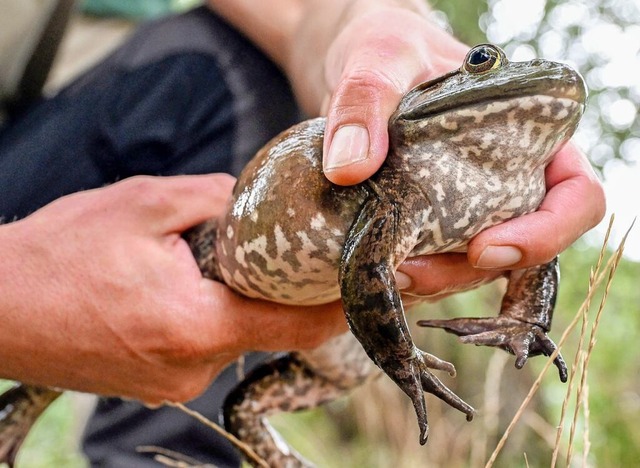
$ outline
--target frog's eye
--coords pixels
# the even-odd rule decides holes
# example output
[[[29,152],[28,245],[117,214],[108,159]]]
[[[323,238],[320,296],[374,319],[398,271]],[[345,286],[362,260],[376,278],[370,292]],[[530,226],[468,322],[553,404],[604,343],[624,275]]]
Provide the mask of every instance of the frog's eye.
[[[503,63],[505,61],[503,52],[497,47],[490,44],[483,44],[475,47],[470,50],[466,57],[462,67],[465,72],[476,74],[487,72],[487,71],[499,68]]]

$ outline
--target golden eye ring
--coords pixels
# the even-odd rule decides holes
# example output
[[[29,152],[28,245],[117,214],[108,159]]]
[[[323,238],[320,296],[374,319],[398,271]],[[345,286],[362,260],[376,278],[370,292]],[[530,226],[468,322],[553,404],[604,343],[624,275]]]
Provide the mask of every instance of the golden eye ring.
[[[472,48],[468,53],[463,63],[462,70],[465,72],[473,74],[481,74],[501,67],[505,61],[505,56],[503,51],[499,48],[491,44],[482,44]]]

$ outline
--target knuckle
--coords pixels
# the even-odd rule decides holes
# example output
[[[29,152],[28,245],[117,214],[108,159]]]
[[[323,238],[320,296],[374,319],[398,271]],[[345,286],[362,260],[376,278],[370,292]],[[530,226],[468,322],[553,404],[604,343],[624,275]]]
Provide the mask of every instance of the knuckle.
[[[330,115],[333,118],[339,118],[359,117],[361,120],[363,116],[362,108],[369,106],[376,106],[390,95],[395,99],[402,94],[401,87],[393,77],[380,71],[368,70],[355,70],[343,78],[338,85],[334,93],[333,105],[331,106]]]
[[[157,190],[158,186],[156,178],[149,176],[137,176],[126,180],[121,183],[121,196],[125,198],[128,204],[134,204],[146,210],[151,210],[155,211],[162,210],[167,206],[168,199],[164,191]]]
[[[236,177],[235,177],[230,174],[224,173],[218,173],[214,175],[218,183],[224,186],[229,188],[234,186],[236,181]]]
[[[548,235],[544,237],[534,239],[524,244],[524,263],[526,267],[545,264],[553,260],[568,244],[569,240],[564,239],[567,234],[565,229],[557,223],[550,223],[547,227],[546,231]],[[548,239],[556,239],[552,243]]]
[[[591,198],[593,205],[591,212],[592,215],[590,221],[589,229],[593,227],[601,221],[605,215],[606,211],[606,201],[604,187],[598,178],[594,175],[589,178],[588,187],[589,193],[591,194]]]
[[[143,195],[147,193],[153,192],[155,187],[155,181],[153,177],[149,176],[136,176],[127,179],[121,182],[121,186],[128,194],[132,196],[139,195]]]

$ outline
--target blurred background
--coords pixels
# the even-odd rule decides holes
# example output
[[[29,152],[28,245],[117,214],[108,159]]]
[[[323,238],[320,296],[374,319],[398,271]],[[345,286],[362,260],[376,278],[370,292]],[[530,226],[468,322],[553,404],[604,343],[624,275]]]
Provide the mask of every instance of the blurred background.
[[[583,73],[590,90],[589,104],[575,141],[589,156],[606,186],[609,213],[605,221],[561,256],[562,283],[551,336],[557,342],[587,297],[590,271],[596,264],[611,213],[616,215],[606,255],[616,249],[640,208],[640,0],[432,0],[435,19],[469,45],[488,41],[502,46],[513,61],[538,57],[567,62]],[[540,357],[516,372],[513,357],[488,349],[461,345],[454,337],[435,330],[414,329],[414,337],[419,346],[457,365],[458,377],[441,379],[479,411],[472,423],[431,396],[427,397],[431,435],[427,446],[419,446],[416,420],[408,400],[384,377],[354,394],[323,409],[278,418],[273,422],[300,451],[322,467],[469,467],[484,466],[546,361]],[[556,441],[564,399],[570,386],[559,382],[555,368],[551,368],[497,458],[494,466],[549,466],[556,446],[559,466],[638,466],[640,455],[640,225],[631,232],[602,309],[595,346],[588,359],[588,373],[575,371],[577,381],[584,377],[581,405],[576,406],[576,382],[572,385],[561,437]],[[148,0],[142,1],[86,0],[71,25],[47,87],[49,93],[100,58],[125,37],[139,21],[197,5],[197,0]],[[91,399],[68,393],[44,416],[28,440],[20,459],[22,467],[86,467],[77,449],[78,434]],[[421,306],[412,311],[408,320],[413,323],[420,318],[497,314],[504,285],[496,284],[434,304]],[[562,349],[568,364],[587,353],[580,349],[579,324]],[[604,285],[592,299],[585,326],[587,341],[603,296]],[[567,463],[569,445],[574,456]]]

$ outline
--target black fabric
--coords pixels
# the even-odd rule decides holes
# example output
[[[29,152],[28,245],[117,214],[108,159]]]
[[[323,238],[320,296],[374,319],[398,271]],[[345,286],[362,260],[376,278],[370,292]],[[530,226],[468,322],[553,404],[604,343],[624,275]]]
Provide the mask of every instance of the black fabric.
[[[240,462],[237,452],[228,442],[212,430],[176,408],[164,407],[154,410],[150,410],[134,402],[129,402],[111,398],[107,399],[99,399],[97,408],[86,429],[83,447],[91,462],[91,467],[112,468],[156,468],[160,466],[153,458],[153,453],[136,451],[138,447],[152,446],[170,450],[191,457],[201,463],[205,463],[222,468],[239,466]],[[188,407],[206,416],[212,421],[221,424],[221,407],[225,396],[237,384],[236,367],[232,365],[222,373],[204,395],[189,403]],[[252,355],[246,359],[245,370],[250,370],[263,359],[261,355]]]
[[[100,186],[124,178],[140,174],[163,175],[206,172],[226,172],[231,165],[235,121],[231,104],[232,96],[225,86],[215,59],[198,53],[172,56],[134,70],[116,70],[94,82],[77,87],[72,86],[52,99],[43,101],[11,122],[0,134],[0,214],[6,219],[19,218],[63,195]]]
[[[23,217],[62,195],[97,187],[137,174],[165,175],[216,172],[237,173],[260,146],[280,131],[301,119],[286,78],[270,61],[241,35],[207,9],[199,8],[190,12],[145,24],[107,59],[86,73],[53,98],[40,100],[9,121],[0,131],[0,217],[7,221]],[[239,458],[227,442],[209,429],[173,408],[150,410],[136,403],[102,398],[86,429],[83,447],[93,467],[135,467],[158,466],[151,456],[135,451],[138,446],[153,445],[176,451],[217,467],[239,466]],[[221,402],[236,382],[235,369],[230,368],[222,374],[203,396],[188,405],[214,421],[218,419]],[[249,368],[260,360],[260,356],[249,356]]]

